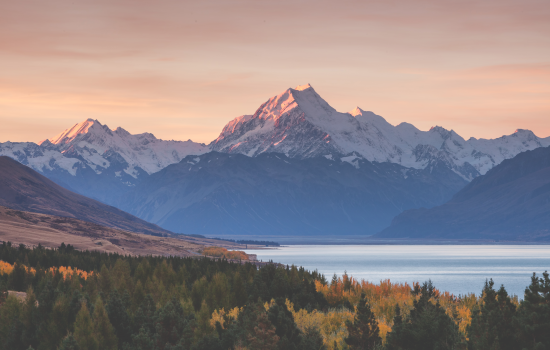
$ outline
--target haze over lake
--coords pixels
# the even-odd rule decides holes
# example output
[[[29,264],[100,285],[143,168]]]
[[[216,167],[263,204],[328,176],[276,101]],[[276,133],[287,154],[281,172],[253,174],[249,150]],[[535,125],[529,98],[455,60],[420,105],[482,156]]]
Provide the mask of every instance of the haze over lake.
[[[493,278],[496,288],[503,284],[509,294],[516,294],[521,298],[533,272],[540,276],[543,271],[550,269],[550,246],[544,245],[368,245],[291,245],[277,249],[247,250],[247,253],[257,254],[262,261],[272,260],[284,264],[292,264],[323,273],[329,281],[335,273],[340,277],[345,271],[357,279],[364,279],[376,283],[386,278],[394,282],[421,282],[431,279],[437,288],[443,291],[448,291],[456,295],[470,293],[480,294],[486,279]]]

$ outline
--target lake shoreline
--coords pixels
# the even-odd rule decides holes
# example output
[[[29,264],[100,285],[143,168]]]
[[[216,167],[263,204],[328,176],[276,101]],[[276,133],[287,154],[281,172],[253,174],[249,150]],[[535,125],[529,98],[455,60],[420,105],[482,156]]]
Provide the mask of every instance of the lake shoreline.
[[[288,245],[259,250],[247,250],[247,253],[257,254],[257,260],[272,261],[286,265],[301,266],[310,271],[316,270],[330,280],[334,274],[341,277],[345,272],[358,280],[362,279],[375,283],[388,279],[394,282],[406,283],[421,282],[431,280],[438,289],[448,291],[456,296],[471,293],[479,294],[486,280],[493,278],[497,286],[504,285],[510,294],[514,294],[521,298],[525,289],[529,284],[533,272],[540,276],[543,271],[550,270],[550,249],[549,245],[507,244],[477,245],[460,244],[433,245],[381,245],[332,245]]]
[[[517,241],[489,239],[478,240],[474,239],[385,239],[357,236],[300,236],[242,236],[236,235],[224,237],[230,239],[264,239],[276,242],[282,245],[550,245],[550,241]]]

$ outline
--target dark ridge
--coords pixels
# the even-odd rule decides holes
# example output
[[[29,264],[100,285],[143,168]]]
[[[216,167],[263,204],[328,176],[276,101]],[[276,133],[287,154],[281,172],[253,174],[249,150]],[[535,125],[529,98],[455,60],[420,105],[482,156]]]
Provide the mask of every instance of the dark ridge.
[[[110,227],[136,232],[159,236],[172,234],[171,232],[154,225],[116,208],[67,190],[35,171],[6,156],[0,156],[0,205],[14,209],[19,210],[74,218]]]
[[[446,203],[437,207],[408,210],[395,217],[390,226],[375,236],[377,238],[416,238],[488,239],[518,241],[550,241],[550,147],[544,147],[521,153],[515,157],[504,161],[482,176],[475,179]]]

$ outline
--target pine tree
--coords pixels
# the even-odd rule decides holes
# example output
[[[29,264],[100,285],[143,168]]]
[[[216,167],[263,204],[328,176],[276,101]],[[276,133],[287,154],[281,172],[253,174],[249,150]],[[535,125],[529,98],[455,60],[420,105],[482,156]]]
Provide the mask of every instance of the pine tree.
[[[531,283],[525,291],[524,299],[519,308],[517,317],[514,321],[515,327],[519,330],[518,337],[522,347],[526,349],[550,349],[550,280],[548,272],[546,270],[539,279],[534,272],[531,279]]]
[[[100,297],[98,297],[94,306],[93,319],[93,327],[94,333],[98,343],[99,349],[104,350],[116,350],[118,346],[118,340],[115,334],[114,329],[110,322],[102,301]]]
[[[318,329],[316,328],[309,328],[304,331],[303,341],[300,347],[301,350],[325,350],[328,348],[324,344],[323,338]]]
[[[197,327],[194,333],[197,341],[203,337],[211,334],[214,330],[210,323],[211,313],[206,301],[203,300],[200,310],[196,315],[196,323]]]
[[[297,327],[292,313],[288,309],[283,298],[278,298],[273,306],[272,305],[268,311],[268,318],[271,323],[276,329],[276,334],[279,338],[278,348],[282,350],[289,350],[298,349],[302,342],[302,338],[300,330]]]
[[[122,348],[123,344],[131,342],[131,319],[128,314],[127,309],[123,300],[120,296],[117,290],[113,290],[110,295],[109,299],[105,308],[109,317],[109,320],[115,331],[116,336],[119,342],[119,348]]]
[[[413,301],[413,308],[407,318],[401,321],[401,314],[396,314],[393,330],[387,334],[386,350],[399,350],[403,349],[412,350],[425,350],[429,349],[448,350],[456,349],[461,342],[461,338],[457,326],[454,322],[446,313],[437,300],[436,292],[430,280],[420,287],[416,284],[412,294],[420,299]]]
[[[368,304],[364,293],[362,293],[361,298],[357,306],[357,309],[353,323],[347,319],[346,325],[349,335],[348,337],[344,339],[351,349],[374,349],[375,345],[380,343],[381,339],[379,335],[379,331],[378,324],[369,304]]]
[[[514,350],[519,348],[514,332],[512,322],[516,312],[516,307],[511,301],[503,285],[497,293],[493,288],[494,282],[492,280],[486,281],[483,293],[483,303],[480,309],[474,315],[469,330],[469,347],[473,350],[495,349],[508,350]]]
[[[106,265],[103,265],[99,274],[98,282],[99,288],[100,291],[107,295],[107,294],[111,292],[112,288],[112,282],[110,273]]]
[[[59,350],[81,350],[81,349],[78,343],[75,339],[73,335],[74,334],[69,333],[62,341],[58,349]]]
[[[182,335],[186,322],[184,313],[180,303],[177,300],[173,299],[160,309],[155,316],[155,328],[156,332],[155,337],[155,347],[158,349],[162,349],[169,344],[172,345],[176,345],[179,341]]]
[[[5,301],[0,308],[0,345],[4,345],[7,341],[11,330],[16,324],[20,314],[22,306],[18,299],[13,296],[9,296]]]
[[[233,288],[234,302],[237,307],[241,307],[246,304],[247,296],[243,279],[238,271],[234,274],[233,279]]]
[[[81,309],[77,315],[76,321],[74,327],[75,330],[74,334],[74,338],[78,344],[81,350],[98,350],[98,343],[93,330],[93,326],[89,311],[85,303],[83,303]]]

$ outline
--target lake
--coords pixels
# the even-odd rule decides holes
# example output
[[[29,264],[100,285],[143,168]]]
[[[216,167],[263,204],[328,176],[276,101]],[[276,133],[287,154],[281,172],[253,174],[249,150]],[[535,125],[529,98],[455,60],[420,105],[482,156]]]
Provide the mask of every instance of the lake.
[[[317,270],[325,275],[329,282],[334,273],[340,276],[345,272],[357,279],[364,279],[375,283],[387,278],[394,282],[422,282],[430,279],[439,290],[448,291],[456,295],[470,293],[480,294],[486,279],[493,278],[496,289],[503,283],[509,294],[515,294],[522,298],[525,288],[529,285],[531,274],[535,271],[539,277],[544,270],[550,270],[550,246],[546,245],[293,245],[272,249],[255,250],[249,249],[246,253],[257,254],[259,260],[279,262],[284,264],[302,266],[309,270]]]

